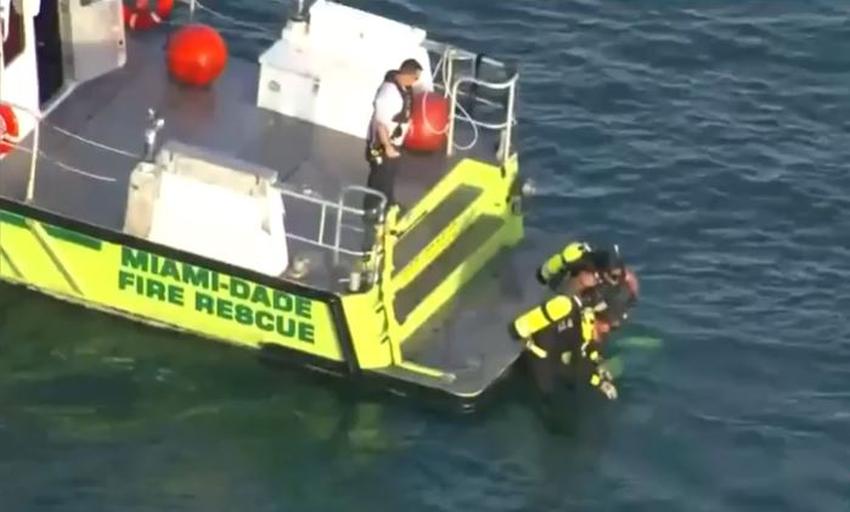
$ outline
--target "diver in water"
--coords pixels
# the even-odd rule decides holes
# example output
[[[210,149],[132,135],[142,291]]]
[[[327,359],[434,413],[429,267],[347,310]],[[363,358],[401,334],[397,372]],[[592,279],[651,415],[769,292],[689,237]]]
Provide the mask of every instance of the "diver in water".
[[[580,295],[595,285],[595,269],[588,258],[583,258],[571,263],[569,286],[574,288],[576,293],[569,295],[559,294],[516,318],[511,326],[512,334],[525,344],[531,372],[539,390],[546,396],[552,396],[557,388],[556,384],[562,379],[574,383],[587,383],[598,389],[609,399],[617,399],[617,392],[611,374],[599,366],[602,362],[594,309],[584,305]]]
[[[615,244],[611,250],[596,250],[589,255],[598,271],[598,284],[588,293],[586,300],[592,304],[595,311],[603,316],[609,330],[618,329],[628,318],[629,311],[636,305],[639,288],[637,278],[633,271],[627,268],[618,248]]]
[[[600,330],[605,333],[620,326],[628,317],[628,312],[636,303],[638,291],[637,279],[633,271],[627,268],[617,245],[610,250],[593,249],[588,242],[573,242],[568,244],[558,253],[547,259],[537,272],[537,277],[540,282],[556,292],[568,295],[577,294],[585,304],[591,307],[598,313],[605,313],[598,323]],[[576,269],[588,265],[596,269],[593,277],[576,271]]]

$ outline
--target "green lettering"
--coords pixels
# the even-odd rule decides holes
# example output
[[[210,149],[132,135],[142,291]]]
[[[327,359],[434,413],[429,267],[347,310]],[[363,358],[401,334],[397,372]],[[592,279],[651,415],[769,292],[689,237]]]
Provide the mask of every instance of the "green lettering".
[[[120,290],[123,290],[128,287],[131,286],[134,282],[135,275],[129,272],[125,271],[119,271],[118,277],[119,283],[118,285]]]
[[[314,325],[309,323],[299,322],[298,329],[298,337],[301,341],[309,343],[314,343]]]
[[[154,298],[161,301],[166,301],[165,295],[166,287],[162,282],[152,279],[148,278],[147,280],[146,293],[147,298]]]
[[[292,297],[289,295],[278,291],[274,291],[274,295],[273,299],[274,303],[274,308],[280,311],[287,312],[292,311],[293,305]]]
[[[137,251],[126,247],[122,247],[122,251],[121,266],[131,268],[140,271],[147,272],[149,268],[149,257],[148,253],[141,251]]]
[[[213,305],[214,307],[214,301],[213,297],[203,293],[197,292],[196,295],[195,305],[195,309],[200,312],[205,312],[209,314],[214,314]]]
[[[235,308],[235,318],[238,323],[245,325],[253,325],[253,312],[251,308],[247,306],[239,304]]]
[[[246,299],[250,296],[251,286],[250,284],[244,281],[234,278],[230,278],[230,286],[229,288],[231,296],[237,298],[242,299]]]
[[[233,320],[233,303],[227,300],[223,299],[217,299],[216,302],[216,313],[218,317],[229,320]]]
[[[271,307],[271,303],[270,298],[268,292],[266,288],[262,286],[256,286],[253,291],[251,298],[252,303],[261,304],[267,307]]]
[[[161,276],[171,278],[177,281],[180,281],[180,276],[176,261],[168,259],[164,260],[161,268],[159,272]]]
[[[258,311],[256,314],[256,323],[258,327],[265,331],[272,332],[275,328],[274,323],[275,321],[274,316],[269,313],[265,311]]]
[[[205,269],[200,269],[188,264],[183,264],[182,273],[182,281],[187,284],[194,286],[201,287],[204,289],[210,289],[210,272]]]
[[[151,273],[158,274],[159,272],[160,264],[160,260],[158,256],[154,254],[150,254],[151,264],[150,269]]]
[[[283,336],[287,337],[291,337],[295,334],[296,328],[296,323],[293,319],[282,316],[277,316],[276,321],[276,328],[277,332]]]
[[[295,302],[295,311],[297,315],[307,319],[311,319],[311,311],[312,301],[309,300],[302,297],[296,297]]]
[[[183,295],[184,291],[182,287],[177,286],[173,285],[168,285],[168,302],[174,305],[183,306],[184,304],[183,300],[184,296]]]

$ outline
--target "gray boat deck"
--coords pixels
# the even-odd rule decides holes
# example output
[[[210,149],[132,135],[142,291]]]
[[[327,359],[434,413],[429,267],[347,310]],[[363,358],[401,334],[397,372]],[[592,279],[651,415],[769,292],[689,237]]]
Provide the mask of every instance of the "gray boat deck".
[[[280,185],[297,190],[309,189],[334,202],[343,186],[365,185],[368,169],[363,157],[363,140],[257,108],[255,104],[259,64],[231,58],[226,71],[211,89],[184,88],[170,80],[165,69],[164,48],[167,36],[164,31],[128,34],[128,62],[125,68],[77,87],[47,118],[42,130],[41,149],[48,158],[39,159],[34,206],[119,232],[123,226],[128,178],[139,160],[86,145],[51,128],[56,126],[109,146],[140,154],[143,146],[143,132],[148,123],[147,108],[154,108],[166,122],[160,142],[174,141],[213,150],[278,172]],[[507,337],[506,326],[512,316],[540,298],[541,294],[531,275],[535,256],[511,254],[489,264],[460,296],[403,348],[406,359],[458,373],[456,381],[437,383],[400,369],[389,370],[390,375],[459,394],[475,394],[496,380],[518,356],[520,348]],[[403,207],[412,205],[464,156],[491,161],[495,156],[496,138],[482,131],[477,146],[448,158],[442,153],[427,155],[405,154],[396,183],[396,194]],[[19,200],[24,199],[30,155],[17,150],[0,163],[0,195]],[[287,231],[313,237],[318,231],[318,210],[295,206],[285,199]],[[307,285],[334,290],[340,286],[329,263],[322,272],[311,273]],[[328,251],[296,243],[290,246],[290,255],[301,253],[329,261]],[[114,180],[100,181],[64,170],[48,159]],[[457,124],[458,140],[471,140],[466,124]],[[461,243],[476,243],[475,236],[486,236],[487,225],[479,233],[473,230]],[[410,253],[425,241],[411,240]],[[402,305],[406,311],[413,307],[415,299]],[[329,218],[326,232],[334,231]],[[411,258],[402,249],[400,259]],[[348,246],[359,247],[359,243],[349,240]]]
[[[223,75],[210,89],[187,88],[169,79],[164,57],[167,33],[163,31],[128,33],[128,58],[126,67],[77,87],[44,121],[40,143],[46,158],[39,159],[34,204],[39,207],[109,229],[122,230],[126,203],[128,178],[139,159],[96,148],[54,130],[55,126],[94,141],[135,154],[142,154],[144,129],[148,126],[147,110],[152,107],[166,121],[159,142],[174,141],[220,153],[277,172],[280,186],[297,191],[310,190],[320,197],[336,202],[345,185],[367,185],[368,167],[364,159],[364,140],[256,107],[259,63],[231,58]],[[472,149],[447,157],[443,151],[431,154],[404,153],[396,181],[396,197],[404,210],[416,202],[461,159],[468,156],[490,161],[495,157],[496,136],[481,131],[479,142]],[[18,150],[0,162],[0,195],[20,200],[24,198],[30,155]],[[287,231],[313,239],[319,232],[319,208],[285,198]],[[332,290],[341,288],[330,269],[311,273],[307,284]],[[290,252],[330,261],[330,251],[294,241]],[[47,159],[55,159],[71,167],[114,180],[101,181],[67,171]],[[342,246],[359,251],[361,233],[347,230]],[[330,242],[336,221],[329,216],[326,222],[326,242]],[[468,125],[458,122],[459,140],[469,140]],[[344,223],[361,227],[360,219],[345,219]],[[21,144],[31,148],[30,138]]]

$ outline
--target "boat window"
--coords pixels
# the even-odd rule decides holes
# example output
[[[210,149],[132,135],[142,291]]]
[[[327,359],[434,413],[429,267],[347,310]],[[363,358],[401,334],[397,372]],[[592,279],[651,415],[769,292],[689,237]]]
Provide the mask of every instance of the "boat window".
[[[23,18],[16,10],[14,4],[10,2],[9,21],[9,30],[8,36],[3,43],[4,64],[7,65],[23,52],[25,41],[24,25]]]

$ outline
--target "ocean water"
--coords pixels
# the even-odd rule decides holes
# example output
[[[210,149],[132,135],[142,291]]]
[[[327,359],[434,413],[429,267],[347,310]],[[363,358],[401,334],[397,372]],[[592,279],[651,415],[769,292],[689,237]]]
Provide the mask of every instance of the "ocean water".
[[[566,401],[554,419],[539,415],[519,381],[482,414],[462,418],[398,401],[359,397],[305,377],[259,366],[250,355],[200,344],[0,286],[0,509],[4,511],[321,511],[328,510],[659,511],[845,511],[850,505],[850,285],[850,172],[850,3],[840,0],[702,1],[526,0],[362,0],[349,3],[427,27],[433,37],[521,62],[520,129],[522,166],[537,184],[538,196],[529,202],[529,238],[542,246],[575,238],[619,244],[642,278],[640,308],[623,336],[659,338],[658,347],[614,343],[624,365],[619,402]],[[206,5],[275,31],[282,4],[263,0],[205,0]],[[229,25],[243,34],[232,47],[247,56],[265,44],[262,31]]]

